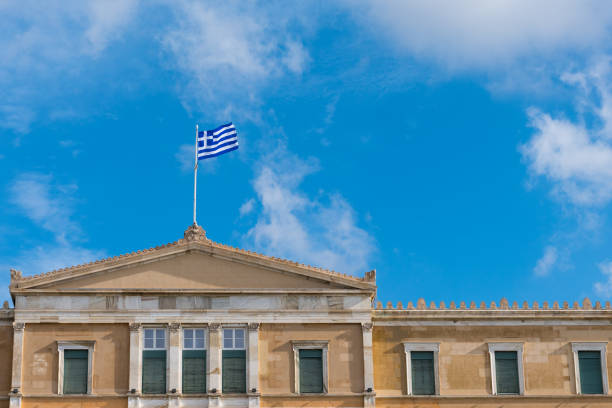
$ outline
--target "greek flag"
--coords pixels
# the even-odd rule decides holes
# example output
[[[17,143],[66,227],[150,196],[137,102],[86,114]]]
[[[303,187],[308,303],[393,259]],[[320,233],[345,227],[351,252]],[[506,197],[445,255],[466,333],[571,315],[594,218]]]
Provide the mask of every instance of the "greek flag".
[[[215,157],[234,150],[238,149],[238,145],[237,132],[235,127],[230,121],[230,123],[220,126],[213,130],[201,131],[198,133],[197,142],[197,158],[200,160]]]

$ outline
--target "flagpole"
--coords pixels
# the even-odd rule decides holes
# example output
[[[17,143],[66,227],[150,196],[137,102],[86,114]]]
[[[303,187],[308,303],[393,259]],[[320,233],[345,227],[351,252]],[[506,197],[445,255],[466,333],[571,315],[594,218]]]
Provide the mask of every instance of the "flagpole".
[[[197,176],[198,160],[198,156],[197,152],[198,148],[198,124],[196,124],[195,150],[194,176],[194,187],[193,210],[193,224],[197,226],[196,217],[196,208],[197,188]]]

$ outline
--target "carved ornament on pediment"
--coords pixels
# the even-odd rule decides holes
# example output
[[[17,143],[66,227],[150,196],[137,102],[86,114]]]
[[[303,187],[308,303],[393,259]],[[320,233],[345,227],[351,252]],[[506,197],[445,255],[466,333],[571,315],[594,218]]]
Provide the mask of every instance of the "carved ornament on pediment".
[[[15,269],[10,269],[10,274],[11,282],[16,281],[18,281],[22,279],[22,272]]]
[[[210,241],[206,237],[206,233],[204,229],[200,226],[194,223],[190,226],[187,229],[184,233],[184,241],[190,242],[195,241]]]

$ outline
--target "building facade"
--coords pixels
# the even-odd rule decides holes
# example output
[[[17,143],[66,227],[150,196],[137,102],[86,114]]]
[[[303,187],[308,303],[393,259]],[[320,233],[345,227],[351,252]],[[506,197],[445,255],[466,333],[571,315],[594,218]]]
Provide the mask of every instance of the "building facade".
[[[319,407],[497,407],[612,407],[608,374],[611,361],[607,346],[612,336],[612,309],[609,302],[592,304],[587,298],[580,304],[511,304],[504,299],[498,304],[427,304],[421,299],[416,304],[374,305],[377,284],[374,270],[358,278],[222,245],[209,240],[202,228],[194,225],[175,243],[34,276],[11,270],[10,292],[15,306],[0,309],[0,402],[0,407],[18,408],[117,407]]]

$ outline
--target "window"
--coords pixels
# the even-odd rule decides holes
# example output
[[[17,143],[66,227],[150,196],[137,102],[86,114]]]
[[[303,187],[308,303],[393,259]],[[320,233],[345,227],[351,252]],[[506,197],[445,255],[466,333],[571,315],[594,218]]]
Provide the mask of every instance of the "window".
[[[572,343],[572,349],[574,357],[576,388],[578,394],[608,394],[607,364],[606,363],[606,343]]]
[[[327,393],[327,359],[328,341],[294,341],[293,344],[295,371],[295,392],[300,394],[313,393]]]
[[[145,394],[166,394],[166,333],[165,329],[159,328],[144,328],[144,344],[142,370],[142,392]]]
[[[222,372],[222,393],[246,393],[246,361],[245,338],[245,329],[241,328],[223,328]]]
[[[206,393],[206,360],[205,337],[205,330],[200,328],[185,328],[183,331],[182,371],[182,390],[184,394],[201,393]]]
[[[58,341],[59,364],[58,385],[58,394],[90,394],[92,382],[92,367],[93,353],[95,341]]]
[[[493,395],[524,395],[524,390],[523,367],[522,361],[523,349],[523,343],[489,343],[489,350],[491,369],[492,389]]]
[[[405,342],[404,346],[406,366],[406,375],[407,381],[406,386],[408,395],[435,395],[439,394],[438,366],[439,343],[415,343]]]

